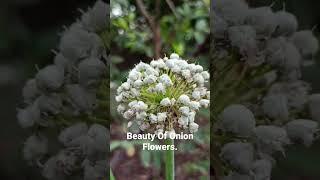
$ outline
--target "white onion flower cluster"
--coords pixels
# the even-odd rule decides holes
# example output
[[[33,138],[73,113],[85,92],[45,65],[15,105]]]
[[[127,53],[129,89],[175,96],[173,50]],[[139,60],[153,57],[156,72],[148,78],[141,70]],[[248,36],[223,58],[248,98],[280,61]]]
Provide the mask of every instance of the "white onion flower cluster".
[[[304,65],[312,63],[314,55],[318,52],[319,46],[318,40],[313,34],[312,30],[298,30],[298,22],[295,16],[284,9],[276,12],[270,6],[250,8],[244,0],[216,0],[212,5],[212,32],[217,60],[213,63],[222,63],[218,60],[224,61],[227,67],[234,67],[244,66],[248,67],[243,75],[243,79],[235,89],[223,89],[217,93],[217,97],[230,95],[228,93],[238,93],[238,87],[244,84],[249,88],[245,93],[238,95],[239,99],[230,99],[223,107],[217,119],[214,133],[232,139],[226,143],[221,143],[220,156],[230,173],[222,179],[229,180],[267,180],[271,179],[271,171],[277,161],[272,157],[277,153],[285,155],[286,146],[296,143],[301,143],[308,147],[319,137],[320,97],[319,93],[310,95],[311,85],[301,80],[301,69]],[[235,74],[229,73],[227,77],[217,77],[226,81]],[[219,102],[215,102],[215,106],[219,107]],[[213,86],[219,87],[220,83]],[[222,130],[221,134],[216,130]],[[256,76],[252,79],[250,75]],[[228,70],[232,73],[232,68]]]
[[[210,101],[210,93],[204,85],[209,81],[210,75],[207,71],[204,71],[202,66],[194,64],[180,58],[177,54],[173,53],[168,57],[161,59],[151,61],[150,64],[141,62],[134,67],[129,73],[127,81],[118,86],[116,100],[119,104],[117,110],[125,119],[129,120],[128,127],[135,123],[139,126],[142,131],[148,131],[156,133],[161,133],[167,131],[171,132],[188,131],[191,133],[197,132],[199,126],[195,121],[195,117],[196,113],[201,107],[208,108]]]
[[[28,80],[23,89],[24,108],[18,110],[17,118],[21,127],[33,129],[34,134],[29,137],[24,144],[23,153],[26,160],[31,164],[36,165],[42,169],[43,176],[51,180],[58,180],[69,179],[71,175],[80,179],[91,180],[106,179],[107,173],[107,164],[106,160],[108,149],[107,128],[95,121],[89,119],[99,106],[99,101],[103,100],[99,94],[101,86],[106,79],[107,67],[106,63],[107,57],[107,52],[101,33],[105,33],[109,25],[108,21],[109,15],[109,5],[99,0],[90,8],[82,14],[82,17],[63,32],[58,46],[59,52],[55,52],[54,64],[45,67],[39,70],[33,79]],[[49,150],[50,145],[47,135],[47,130],[51,128],[55,128],[59,129],[64,128],[57,139],[63,147],[56,153]],[[87,123],[78,123],[83,120]]]
[[[226,43],[237,49],[242,59],[250,66],[258,66],[262,64],[269,64],[281,73],[282,78],[291,80],[295,80],[301,77],[300,69],[302,65],[310,63],[313,57],[320,47],[318,41],[311,30],[302,30],[298,31],[298,25],[297,18],[292,14],[284,10],[285,9],[275,12],[269,6],[252,8],[248,7],[245,1],[241,0],[216,0],[212,5],[212,22],[211,29],[216,46]]]

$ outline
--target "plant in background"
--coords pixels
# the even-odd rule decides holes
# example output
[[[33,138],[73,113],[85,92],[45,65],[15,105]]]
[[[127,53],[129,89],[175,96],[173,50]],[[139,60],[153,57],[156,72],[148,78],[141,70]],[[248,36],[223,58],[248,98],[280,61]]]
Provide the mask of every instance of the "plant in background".
[[[301,70],[303,66],[311,63],[319,48],[318,41],[314,36],[311,30],[304,30],[298,31],[298,23],[296,17],[284,9],[274,12],[270,6],[250,8],[246,2],[241,0],[217,0],[212,2],[211,18],[212,22],[213,50],[213,77],[211,85],[214,90],[213,99],[215,106],[212,110],[212,149],[214,153],[211,157],[215,177],[228,180],[250,179],[257,180],[266,180],[271,178],[271,171],[276,163],[275,157],[278,153],[285,155],[286,146],[296,143],[302,143],[308,147],[318,138],[319,106],[319,94],[309,94],[311,88],[309,84],[301,79]]]
[[[82,17],[63,32],[59,46],[59,52],[55,52],[54,64],[39,69],[34,79],[28,80],[23,90],[24,108],[18,110],[17,118],[20,125],[24,128],[28,128],[33,134],[25,141],[23,150],[24,158],[31,164],[41,169],[44,177],[48,179],[86,179],[86,180],[107,178],[108,163],[106,158],[108,150],[108,131],[107,127],[108,122],[107,117],[109,92],[109,84],[107,63],[109,16],[109,5],[101,1],[97,1],[92,8],[83,13]],[[58,143],[51,143],[50,137],[55,137],[61,145],[56,147]]]
[[[129,73],[127,81],[118,86],[116,100],[119,104],[117,110],[124,118],[129,120],[128,127],[132,126],[134,123],[138,125],[141,131],[146,133],[151,132],[157,134],[161,133],[174,134],[178,132],[188,132],[193,133],[197,131],[199,126],[195,121],[196,112],[202,107],[207,108],[210,103],[210,93],[204,85],[209,80],[210,76],[208,72],[203,70],[202,66],[191,63],[190,64],[185,60],[181,59],[177,54],[173,53],[168,57],[152,61],[148,64],[141,62],[134,67]],[[166,155],[167,179],[174,179],[174,166],[173,161],[174,159],[173,150],[167,150]],[[170,134],[166,141],[166,144],[173,145],[173,140],[169,137],[175,137]]]

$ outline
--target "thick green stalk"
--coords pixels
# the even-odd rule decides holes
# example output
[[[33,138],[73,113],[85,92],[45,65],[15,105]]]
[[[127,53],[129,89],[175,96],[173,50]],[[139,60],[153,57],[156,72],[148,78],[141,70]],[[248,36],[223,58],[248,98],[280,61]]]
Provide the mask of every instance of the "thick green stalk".
[[[110,180],[115,180],[115,178],[112,172],[111,167],[110,169]]]
[[[165,164],[166,170],[165,168],[166,172],[165,172],[166,174],[166,180],[174,180],[175,173],[174,158],[174,150],[173,150],[170,149],[165,152],[166,157],[165,155]],[[174,140],[169,138],[165,140],[166,145],[174,145]]]

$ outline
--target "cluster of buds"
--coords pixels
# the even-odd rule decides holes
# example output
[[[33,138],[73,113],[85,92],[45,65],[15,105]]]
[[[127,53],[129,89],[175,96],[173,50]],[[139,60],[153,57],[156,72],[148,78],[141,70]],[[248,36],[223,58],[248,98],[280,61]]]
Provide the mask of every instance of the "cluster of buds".
[[[309,84],[301,80],[301,70],[304,65],[310,65],[319,48],[318,40],[313,34],[312,30],[304,30],[298,31],[298,22],[296,17],[284,9],[276,12],[270,6],[250,8],[244,0],[216,0],[212,5],[211,17],[212,21],[212,35],[214,40],[215,54],[214,64],[221,68],[214,69],[220,81],[212,87],[217,87],[216,98],[222,101],[215,102],[219,114],[214,127],[214,134],[225,136],[229,139],[228,143],[223,142],[215,144],[221,147],[220,157],[226,165],[229,175],[225,176],[225,180],[252,179],[262,179],[266,180],[271,178],[271,171],[276,161],[273,159],[273,155],[278,152],[285,154],[285,146],[295,143],[302,143],[308,147],[319,137],[319,109],[320,101],[319,94],[308,94],[311,88]],[[225,102],[218,97],[228,97],[230,93],[237,95]],[[244,67],[238,77],[234,77],[240,66]],[[240,81],[236,85],[234,80]],[[220,69],[224,72],[219,73]]]
[[[210,101],[210,93],[204,85],[210,80],[210,74],[206,71],[204,71],[202,66],[193,63],[189,63],[185,60],[181,59],[177,54],[173,53],[168,57],[152,61],[148,64],[141,62],[134,67],[129,73],[127,81],[118,86],[116,100],[119,104],[117,110],[125,119],[129,120],[128,126],[130,127],[135,122],[142,131],[147,131],[156,133],[162,133],[166,131],[171,132],[177,132],[187,130],[191,133],[197,132],[199,126],[195,121],[195,117],[196,113],[201,107],[208,108]]]
[[[87,12],[83,12],[81,19],[74,23],[62,33],[59,46],[59,52],[55,52],[54,64],[45,67],[39,70],[33,79],[28,80],[23,90],[23,95],[25,107],[18,110],[17,118],[20,125],[24,128],[32,128],[34,134],[28,138],[24,144],[23,153],[26,160],[32,165],[36,165],[42,169],[43,176],[50,180],[57,179],[68,179],[72,176],[87,180],[107,178],[107,164],[106,160],[108,149],[107,128],[95,121],[89,119],[97,114],[93,113],[99,106],[99,101],[103,100],[99,94],[102,85],[106,80],[107,67],[106,63],[107,57],[107,51],[101,33],[107,32],[108,28],[109,5],[99,0]],[[56,153],[48,149],[49,143],[47,135],[50,134],[49,128],[56,128],[62,131],[57,139],[61,144],[61,150]],[[86,123],[78,123],[83,120]]]

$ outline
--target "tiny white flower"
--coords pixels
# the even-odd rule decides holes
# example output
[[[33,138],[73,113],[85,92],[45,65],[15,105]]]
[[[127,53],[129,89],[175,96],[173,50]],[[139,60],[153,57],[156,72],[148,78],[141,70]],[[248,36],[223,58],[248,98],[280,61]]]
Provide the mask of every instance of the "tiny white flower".
[[[189,104],[190,109],[195,110],[199,110],[200,106],[200,103],[196,101],[191,101]]]
[[[152,124],[157,123],[158,120],[156,119],[159,117],[155,116],[157,115],[151,114],[149,115],[149,119]]]
[[[33,126],[34,124],[35,123],[40,120],[40,111],[38,107],[37,103],[35,103],[30,105],[24,109],[18,109],[17,118],[19,123],[21,127],[26,128]]]
[[[271,179],[272,164],[273,163],[269,161],[271,160],[263,159],[260,160],[256,160],[253,164],[252,170],[254,174],[254,179]]]
[[[211,79],[210,78],[210,73],[209,75],[208,71],[204,71],[202,72],[201,73],[201,74],[205,80]]]
[[[189,107],[185,106],[179,108],[179,113],[180,111],[183,116],[188,116],[189,115],[189,111],[190,111]]]
[[[172,84],[172,82],[170,78],[167,74],[164,74],[159,77],[159,81],[165,85],[166,86],[171,86]]]
[[[163,106],[170,106],[171,104],[171,102],[169,98],[165,98],[161,100],[160,105]]]
[[[140,95],[140,91],[134,88],[132,88],[131,87],[130,92],[133,97],[139,97]]]
[[[117,95],[115,98],[116,102],[122,102],[123,98],[123,95],[121,94]]]
[[[278,151],[284,153],[284,146],[289,144],[290,142],[289,138],[288,138],[286,130],[280,127],[269,125],[270,126],[265,125],[261,125],[261,126],[256,127],[254,132],[257,139],[257,142],[259,150],[266,153],[272,153]]]
[[[178,123],[184,128],[186,128],[189,122],[189,120],[187,116],[182,116],[178,119]]]
[[[147,113],[143,111],[141,112],[137,112],[136,115],[136,119],[139,120],[143,120],[147,117]]]
[[[23,153],[25,159],[28,160],[34,160],[36,161],[41,158],[41,156],[45,155],[47,153],[48,149],[48,139],[43,136],[39,136],[33,135],[29,137],[24,144]]]
[[[255,119],[253,113],[248,109],[245,106],[237,104],[227,106],[223,111],[220,116],[220,118],[222,122],[222,127],[224,131],[226,131],[234,133],[241,136],[247,136],[251,135],[255,127]]]
[[[189,124],[189,129],[190,133],[194,133],[198,131],[199,125],[196,123],[193,122]]]
[[[124,118],[127,119],[131,119],[134,115],[134,111],[130,109],[126,111],[125,111],[123,115]]]
[[[194,111],[190,111],[192,112],[189,112],[188,117],[190,123],[193,123],[194,122],[196,113]]]
[[[200,91],[198,91],[196,90],[192,92],[192,97],[196,100],[197,100],[201,99],[201,95]]]
[[[148,106],[147,104],[146,104],[142,101],[138,101],[136,106],[136,110],[139,111],[143,111],[147,110]]]
[[[192,80],[190,79],[192,78],[190,70],[186,69],[181,71],[181,75],[186,79],[188,80]]]
[[[203,71],[203,67],[201,65],[197,65],[195,66],[195,70],[197,73],[201,73]]]
[[[167,113],[165,112],[161,112],[163,113],[157,113],[157,116],[158,122],[164,122],[165,121],[167,117]]]
[[[179,55],[175,53],[173,53],[170,55],[170,59],[179,59]]]
[[[315,138],[315,133],[318,132],[318,123],[314,121],[302,119],[297,119],[299,120],[294,120],[287,123],[286,127],[289,138],[295,140],[299,140],[303,142],[306,146],[310,146],[313,142]]]
[[[199,102],[201,106],[202,107],[207,108],[209,106],[210,102],[209,100],[205,99],[201,99]]]
[[[41,90],[46,91],[51,91],[59,89],[62,85],[64,81],[64,70],[59,67],[55,65],[51,65],[42,69],[37,73],[35,78],[38,86]]]
[[[155,92],[159,92],[163,94],[166,92],[165,86],[161,83],[160,83],[156,84],[156,86],[154,88]]]
[[[155,75],[148,75],[144,80],[145,83],[147,84],[151,84],[156,82],[157,78]]]
[[[143,85],[143,81],[139,79],[135,81],[134,80],[133,86],[137,88]]]
[[[199,86],[203,86],[204,82],[204,79],[202,75],[198,73],[194,75],[193,78],[194,82],[196,82]]]
[[[186,95],[185,94],[181,95],[178,99],[178,102],[184,104],[185,105],[189,105],[190,101],[190,98]]]
[[[128,82],[124,82],[121,86],[122,86],[124,90],[129,90],[130,88],[130,84]]]
[[[132,121],[129,121],[127,125],[127,128],[129,128],[133,125]]]
[[[253,163],[254,157],[254,149],[253,145],[249,143],[236,142],[232,142],[226,144],[222,147],[220,156],[229,163],[234,168],[238,171],[242,173],[248,173],[251,169]]]
[[[134,69],[130,71],[128,77],[130,80],[135,81],[139,79],[141,75],[141,73],[137,71]]]

